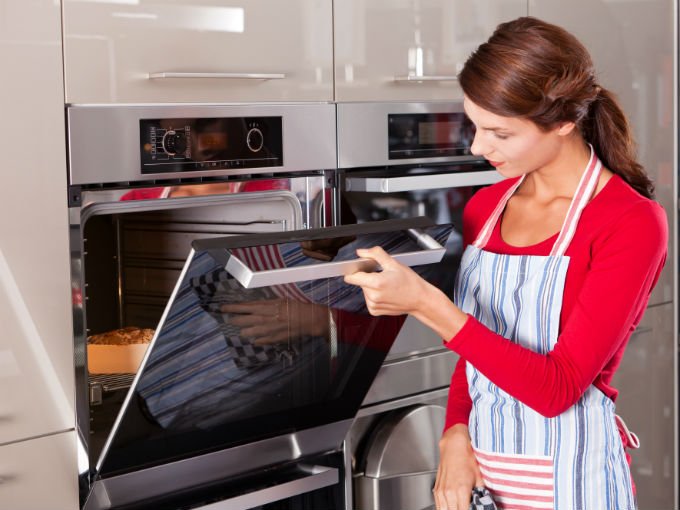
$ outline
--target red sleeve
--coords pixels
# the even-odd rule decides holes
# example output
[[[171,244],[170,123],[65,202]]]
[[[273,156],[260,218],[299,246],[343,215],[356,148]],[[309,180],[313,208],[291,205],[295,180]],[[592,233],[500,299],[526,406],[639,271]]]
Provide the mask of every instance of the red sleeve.
[[[467,425],[469,421],[469,415],[472,408],[472,402],[470,397],[466,375],[466,361],[461,357],[457,363],[451,381],[448,398],[446,413],[445,430],[457,424],[462,423]]]
[[[445,344],[472,364],[503,390],[546,417],[557,416],[569,408],[579,399],[616,352],[620,350],[641,317],[665,261],[668,233],[665,213],[657,203],[641,202],[619,218],[606,235],[600,236],[592,247],[591,265],[575,304],[553,350],[545,356],[513,343],[493,332],[471,317],[457,335]]]

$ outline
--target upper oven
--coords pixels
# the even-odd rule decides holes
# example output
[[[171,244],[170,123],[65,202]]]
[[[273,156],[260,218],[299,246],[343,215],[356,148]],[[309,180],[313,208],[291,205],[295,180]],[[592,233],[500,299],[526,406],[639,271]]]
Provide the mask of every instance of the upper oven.
[[[338,157],[340,198],[339,203],[341,222],[346,223],[424,216],[439,224],[454,224],[454,229],[443,260],[438,266],[440,287],[451,296],[458,263],[462,253],[462,211],[469,198],[480,188],[501,180],[501,176],[483,159],[471,154],[470,149],[474,136],[474,126],[465,114],[461,102],[426,102],[414,103],[343,103],[337,105]],[[415,352],[442,351],[441,339],[415,321],[410,319],[390,354],[390,358],[402,358]],[[386,391],[400,391],[407,383],[400,377],[393,382],[383,384]],[[415,392],[430,385],[438,388],[447,376],[433,382],[430,375],[421,389],[409,384],[409,391]],[[381,400],[391,397],[373,394],[368,399]]]
[[[361,223],[379,220],[427,217],[436,224],[451,224],[453,229],[445,244],[445,253],[441,261],[428,267],[432,281],[451,298],[463,247],[463,209],[468,201],[480,188],[499,181],[502,177],[483,159],[471,154],[470,149],[474,136],[474,126],[466,116],[461,102],[384,102],[380,103],[343,103],[337,105],[339,216],[341,223]],[[434,332],[410,316],[400,331],[364,401],[346,441],[346,464],[351,475],[346,482],[346,497],[357,510],[432,508],[432,491],[438,462],[438,438],[443,428],[448,387],[457,358]],[[420,452],[418,456],[405,456],[401,453],[410,449]]]

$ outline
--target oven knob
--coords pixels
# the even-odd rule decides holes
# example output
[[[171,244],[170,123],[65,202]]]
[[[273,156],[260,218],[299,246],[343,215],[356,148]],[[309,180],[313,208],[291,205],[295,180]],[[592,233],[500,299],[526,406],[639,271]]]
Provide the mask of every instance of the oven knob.
[[[185,152],[187,148],[187,144],[186,135],[181,132],[177,132],[173,130],[168,130],[164,135],[162,141],[162,146],[166,153],[170,155],[181,154]]]
[[[264,144],[264,138],[262,132],[257,128],[253,128],[248,131],[246,139],[247,147],[253,152],[257,152],[261,150]]]

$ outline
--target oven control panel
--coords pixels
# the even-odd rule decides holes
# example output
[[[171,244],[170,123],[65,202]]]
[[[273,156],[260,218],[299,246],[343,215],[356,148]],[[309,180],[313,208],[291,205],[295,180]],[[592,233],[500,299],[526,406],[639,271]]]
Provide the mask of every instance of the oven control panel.
[[[283,166],[282,117],[247,117],[140,119],[141,174],[161,174],[171,172],[200,171],[236,168],[240,169]]]

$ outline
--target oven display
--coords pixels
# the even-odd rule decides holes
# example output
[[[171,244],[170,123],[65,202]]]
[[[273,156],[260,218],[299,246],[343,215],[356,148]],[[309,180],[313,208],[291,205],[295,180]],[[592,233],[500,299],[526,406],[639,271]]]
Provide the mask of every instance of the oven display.
[[[470,148],[474,135],[474,127],[463,112],[454,113],[400,114],[388,114],[388,147],[389,159],[407,159],[436,157],[465,156],[470,154]]]
[[[283,167],[282,134],[282,117],[230,117],[221,118],[141,119],[140,126],[141,174],[157,174],[171,172],[177,172],[270,167]]]

